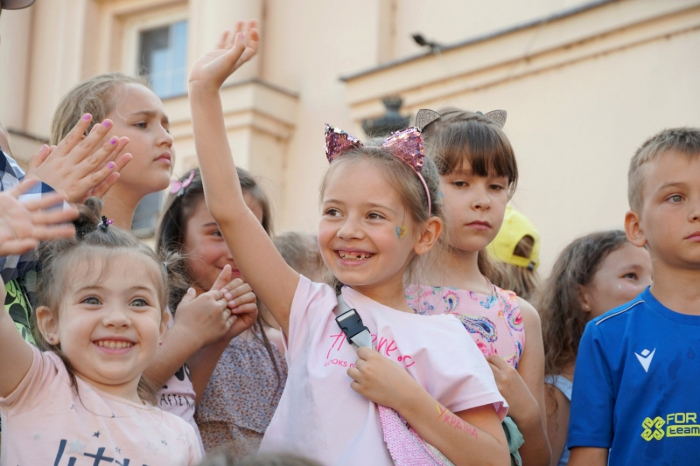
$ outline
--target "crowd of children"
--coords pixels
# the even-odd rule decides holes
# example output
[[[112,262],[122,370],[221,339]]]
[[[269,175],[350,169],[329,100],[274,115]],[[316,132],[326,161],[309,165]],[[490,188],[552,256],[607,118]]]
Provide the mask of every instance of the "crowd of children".
[[[471,112],[455,108],[419,111],[413,127],[365,143],[337,128],[326,126],[327,171],[320,183],[320,221],[317,234],[273,233],[271,204],[253,175],[235,166],[226,132],[219,90],[227,78],[256,54],[259,38],[253,21],[226,32],[217,47],[195,61],[189,76],[189,97],[199,166],[171,183],[174,143],[162,103],[143,80],[116,73],[90,78],[69,91],[54,114],[50,143],[33,157],[26,177],[5,146],[0,153],[0,268],[7,312],[0,312],[0,464],[316,465],[513,464],[523,465],[698,464],[699,401],[685,390],[700,378],[694,360],[700,349],[697,279],[700,257],[700,128],[666,129],[645,142],[630,161],[629,208],[622,230],[595,232],[575,240],[562,251],[545,281],[538,279],[540,237],[535,227],[509,204],[519,178],[515,152],[504,131],[506,112]],[[143,197],[170,185],[153,251],[129,232],[136,206]]]

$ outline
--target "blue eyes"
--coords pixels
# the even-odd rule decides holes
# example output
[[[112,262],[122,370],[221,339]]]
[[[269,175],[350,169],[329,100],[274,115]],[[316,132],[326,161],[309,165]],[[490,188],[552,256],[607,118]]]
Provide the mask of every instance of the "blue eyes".
[[[103,304],[101,300],[94,296],[90,296],[83,299],[80,303],[92,306],[98,306]],[[129,304],[130,306],[139,307],[149,306],[148,300],[141,298],[134,298]]]

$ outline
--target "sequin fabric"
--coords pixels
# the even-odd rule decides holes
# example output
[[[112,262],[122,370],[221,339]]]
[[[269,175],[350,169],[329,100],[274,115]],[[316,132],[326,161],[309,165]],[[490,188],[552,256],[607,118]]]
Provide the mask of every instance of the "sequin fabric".
[[[425,156],[421,133],[417,127],[413,127],[392,133],[382,144],[382,147],[408,164],[419,174],[424,164]],[[361,141],[344,131],[326,124],[325,129],[325,136],[326,140],[325,151],[329,163],[347,151],[356,149],[363,146]]]
[[[199,426],[205,451],[209,452],[218,447],[224,447],[237,457],[243,457],[256,453],[281,397],[287,376],[287,367],[284,356],[275,345],[271,344],[276,363],[281,372],[279,382],[272,362],[259,334],[248,331],[233,339],[222,355],[212,375],[195,413],[195,420]]]
[[[326,156],[329,163],[339,156],[348,151],[356,149],[362,146],[362,144],[358,139],[344,131],[326,124],[325,127],[325,137],[326,141],[325,148]]]
[[[416,172],[420,172],[424,163],[424,148],[421,133],[418,128],[412,127],[394,133],[382,143],[382,147],[401,159],[412,167]]]
[[[496,354],[501,356],[512,366],[517,369],[523,351],[525,340],[524,326],[517,298],[514,292],[503,290],[494,286],[495,293],[487,295],[449,287],[433,287],[412,285],[406,288],[406,297],[409,304],[417,313],[426,315],[447,314],[454,315],[462,324],[485,356]]]

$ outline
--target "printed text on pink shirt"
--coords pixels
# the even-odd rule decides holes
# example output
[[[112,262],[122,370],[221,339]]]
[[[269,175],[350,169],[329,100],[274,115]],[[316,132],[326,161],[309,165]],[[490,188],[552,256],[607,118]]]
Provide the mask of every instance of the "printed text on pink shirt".
[[[379,336],[376,334],[372,334],[372,347],[381,354],[404,365],[407,368],[415,364],[411,355],[402,355],[399,351],[395,340]],[[334,353],[339,352],[343,345],[347,343],[345,334],[341,332],[329,336],[333,343],[327,353],[327,362],[323,365],[327,366],[332,364],[344,367],[353,367],[355,362],[351,363],[333,357]]]

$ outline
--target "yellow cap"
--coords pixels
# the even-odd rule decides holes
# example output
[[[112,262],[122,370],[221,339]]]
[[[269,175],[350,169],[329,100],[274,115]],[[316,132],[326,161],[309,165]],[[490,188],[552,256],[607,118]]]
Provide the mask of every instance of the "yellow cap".
[[[499,232],[495,238],[487,247],[490,256],[499,261],[512,264],[520,267],[536,269],[539,265],[540,235],[532,223],[520,212],[515,209],[510,205],[507,205],[502,226]],[[530,258],[525,258],[514,254],[515,249],[519,242],[526,236],[532,237],[534,241],[532,252]]]

